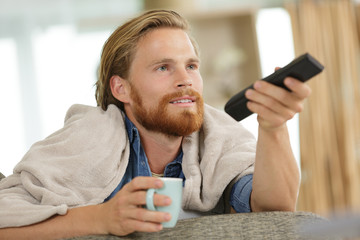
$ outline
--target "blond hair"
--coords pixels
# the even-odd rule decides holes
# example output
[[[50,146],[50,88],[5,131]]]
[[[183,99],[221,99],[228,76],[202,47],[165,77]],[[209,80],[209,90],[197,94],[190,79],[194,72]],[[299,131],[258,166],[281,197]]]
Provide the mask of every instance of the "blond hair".
[[[132,62],[136,49],[137,44],[140,38],[150,31],[158,28],[167,27],[181,29],[188,33],[190,32],[188,22],[176,12],[167,10],[151,10],[127,22],[116,29],[104,44],[99,69],[99,75],[96,84],[96,91],[95,96],[97,103],[102,109],[106,110],[109,104],[114,104],[123,110],[123,103],[118,100],[112,95],[110,85],[110,78],[115,75],[117,75],[124,79],[128,79],[130,66]],[[198,50],[195,41],[191,38],[196,54],[198,54]]]

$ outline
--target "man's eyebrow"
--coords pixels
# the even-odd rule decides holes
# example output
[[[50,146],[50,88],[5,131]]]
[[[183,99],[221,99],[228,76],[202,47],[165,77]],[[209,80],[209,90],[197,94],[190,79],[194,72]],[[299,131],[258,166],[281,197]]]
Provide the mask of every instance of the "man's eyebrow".
[[[189,62],[194,63],[200,63],[200,59],[198,58],[191,58],[187,61]]]
[[[166,63],[175,62],[173,59],[167,58],[162,58],[164,59],[156,60],[152,61],[149,65],[150,66],[159,65],[157,64],[162,64]]]
[[[162,58],[164,59],[156,60],[155,60],[148,65],[150,67],[156,65],[168,63],[172,63],[177,62],[173,59],[169,58]],[[189,63],[199,63],[200,61],[200,59],[198,58],[190,58],[186,61]]]

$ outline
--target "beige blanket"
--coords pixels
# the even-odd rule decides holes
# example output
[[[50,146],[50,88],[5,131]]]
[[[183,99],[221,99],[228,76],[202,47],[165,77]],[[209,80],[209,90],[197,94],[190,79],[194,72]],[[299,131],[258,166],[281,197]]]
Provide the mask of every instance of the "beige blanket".
[[[69,110],[66,117],[64,127],[43,140],[34,144],[15,168],[13,174],[0,181],[0,228],[12,226],[22,226],[42,221],[56,214],[66,214],[68,208],[101,203],[112,192],[122,179],[128,162],[129,154],[129,143],[122,113],[116,106],[110,105],[106,112],[100,108],[81,105],[74,105]],[[184,154],[183,159],[183,169],[186,179],[183,194],[183,209],[188,209],[200,211],[209,211],[215,207],[227,186],[235,179],[253,172],[256,142],[253,136],[238,123],[226,114],[206,105],[205,107],[204,124],[201,130],[184,138],[182,146]]]

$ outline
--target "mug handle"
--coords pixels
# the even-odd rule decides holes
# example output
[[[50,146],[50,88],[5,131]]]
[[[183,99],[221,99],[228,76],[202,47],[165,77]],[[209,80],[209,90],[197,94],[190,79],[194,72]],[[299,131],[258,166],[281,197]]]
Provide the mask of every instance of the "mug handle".
[[[155,189],[151,188],[152,189],[148,189],[146,195],[146,205],[147,209],[152,211],[156,211],[153,201],[153,197],[155,192]]]

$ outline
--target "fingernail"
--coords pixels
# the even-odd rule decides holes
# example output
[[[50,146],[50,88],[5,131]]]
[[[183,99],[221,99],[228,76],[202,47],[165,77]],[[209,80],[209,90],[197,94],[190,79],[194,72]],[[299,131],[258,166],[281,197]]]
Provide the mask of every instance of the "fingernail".
[[[290,78],[286,78],[285,80],[285,84],[289,86],[293,85],[294,83],[292,79]]]
[[[170,205],[171,203],[171,198],[167,197],[166,199],[165,197],[164,204],[166,205]]]
[[[157,227],[158,230],[162,230],[163,228],[162,224],[159,224]]]
[[[253,90],[248,90],[245,92],[245,96],[249,97],[253,94]]]
[[[168,213],[166,213],[164,217],[165,221],[170,221],[171,219],[171,215]]]
[[[162,187],[162,181],[160,180],[156,180],[155,182],[155,186],[159,188]]]
[[[260,81],[257,81],[256,83],[255,81],[254,88],[257,89],[261,88],[261,84],[262,85]]]

